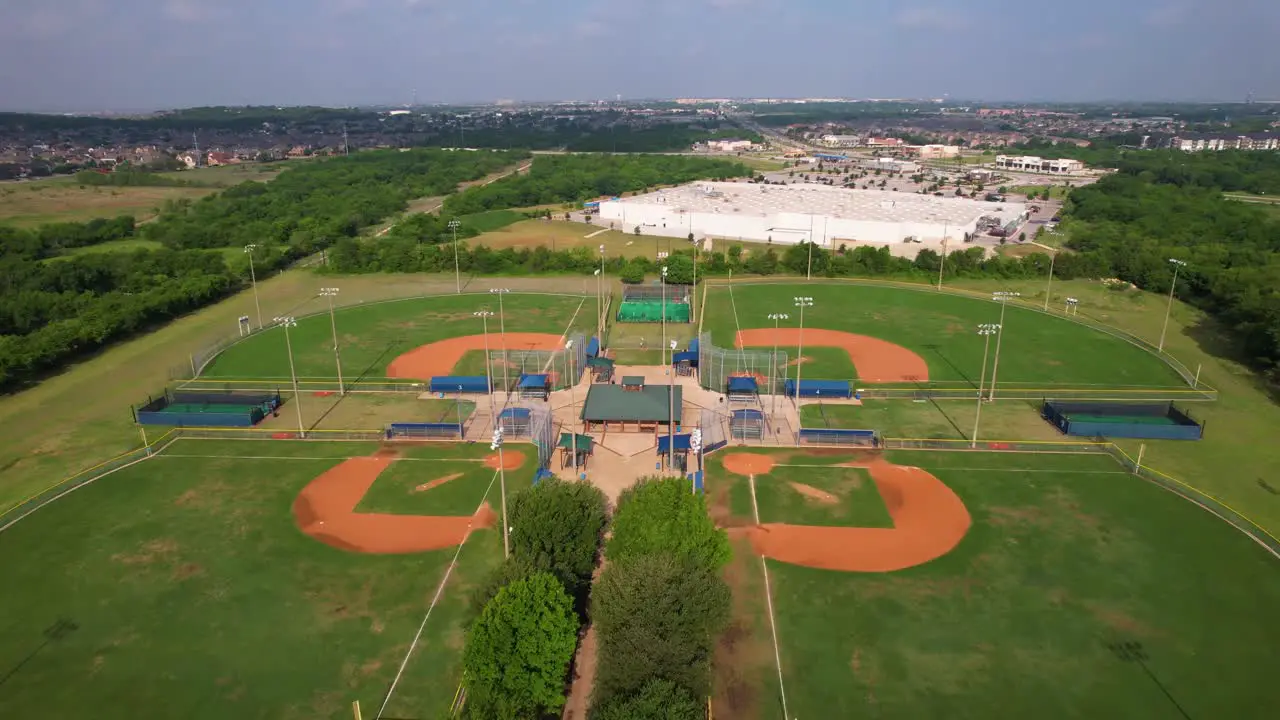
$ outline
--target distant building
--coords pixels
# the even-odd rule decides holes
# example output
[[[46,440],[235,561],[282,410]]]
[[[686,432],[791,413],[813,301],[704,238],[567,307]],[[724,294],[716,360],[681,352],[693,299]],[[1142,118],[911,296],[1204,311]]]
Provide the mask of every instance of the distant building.
[[[239,159],[234,154],[223,152],[208,152],[207,161],[208,166],[212,167],[240,163]]]
[[[879,157],[866,159],[860,163],[862,167],[872,170],[878,170],[886,172],[913,173],[917,172],[920,167],[917,163],[907,160],[890,157]]]
[[[836,148],[845,147],[859,147],[863,142],[863,137],[855,135],[842,135],[829,134],[821,136],[820,141],[824,146]]]
[[[1187,152],[1233,150],[1275,150],[1280,149],[1280,136],[1266,134],[1229,136],[1223,135],[1186,135],[1172,138],[1170,144],[1172,148]]]
[[[724,139],[720,140],[711,140],[707,142],[708,149],[712,151],[725,152],[735,152],[745,150],[750,150],[754,145],[751,140],[739,139]]]
[[[952,145],[931,144],[919,146],[913,150],[915,155],[922,159],[941,159],[958,157],[960,154],[960,147]]]
[[[1012,156],[998,155],[995,162],[996,166],[1003,169],[1029,172],[1053,174],[1068,174],[1082,171],[1085,167],[1081,161],[1068,159],[1048,159],[1032,156]]]
[[[901,147],[905,145],[905,141],[900,138],[891,137],[879,138],[867,138],[865,143],[867,147]]]

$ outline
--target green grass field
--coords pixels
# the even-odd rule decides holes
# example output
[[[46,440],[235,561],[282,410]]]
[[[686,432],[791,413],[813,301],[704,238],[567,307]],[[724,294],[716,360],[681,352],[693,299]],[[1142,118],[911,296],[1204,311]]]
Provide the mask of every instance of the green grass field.
[[[925,468],[948,484],[963,499],[975,523],[956,551],[925,565],[889,574],[838,573],[768,561],[787,700],[792,717],[971,717],[1268,718],[1276,712],[1270,669],[1280,662],[1280,622],[1268,609],[1280,601],[1280,579],[1273,557],[1230,526],[1183,499],[1125,473],[1107,456],[894,451],[886,456],[893,462]],[[714,511],[744,520],[740,489],[747,478],[725,475],[713,454],[707,486]],[[761,718],[778,717],[777,677],[769,675],[755,691]],[[752,642],[771,646],[770,635],[757,632]],[[811,459],[826,465],[834,457],[825,454]],[[1128,659],[1139,648],[1143,664]],[[811,462],[793,455],[788,463]]]
[[[130,718],[157,713],[185,717],[350,718],[352,700],[360,700],[368,716],[377,711],[455,551],[382,556],[341,552],[297,531],[289,507],[302,486],[343,458],[372,454],[374,443],[180,440],[163,454],[85,486],[5,531],[0,556],[9,583],[0,601],[0,675],[11,673],[0,688],[0,701],[9,716]],[[436,718],[449,706],[457,684],[469,588],[501,559],[501,536],[487,529],[469,538],[385,716]],[[475,446],[407,446],[404,468],[459,464],[428,458],[476,456]],[[490,469],[484,483],[459,482],[466,493],[448,504],[475,509],[485,496],[496,508],[498,491]],[[376,503],[386,512],[413,512],[414,495],[381,493]],[[508,492],[529,484],[525,473],[508,473]]]
[[[777,467],[767,475],[756,477],[756,494],[762,523],[787,523],[805,525],[890,528],[894,527],[884,502],[866,470],[859,468],[787,465]],[[813,490],[830,496],[824,497]]]
[[[833,428],[876,429],[885,437],[963,440],[972,438],[977,401],[945,400],[933,401],[884,400],[864,400],[862,405],[807,403],[800,407],[801,426],[808,428]],[[1016,440],[1065,441],[1069,439],[1055,427],[1041,418],[1039,402],[1015,400],[983,404],[978,438],[986,440]]]
[[[686,247],[688,243],[679,239],[652,235],[637,235],[617,229],[609,229],[608,221],[587,224],[557,220],[523,220],[467,240],[474,245],[482,245],[498,250],[508,248],[532,250],[541,245],[552,251],[562,251],[579,248],[586,249],[594,256],[603,244],[609,257],[642,257],[655,258],[658,252]]]
[[[814,297],[814,306],[805,311],[805,326],[873,336],[902,345],[920,355],[928,365],[931,381],[977,385],[980,379],[984,342],[975,332],[977,324],[999,322],[1001,306],[989,300],[887,286],[814,284],[806,285],[773,284],[743,285],[713,287],[707,294],[703,327],[718,345],[730,346],[737,330],[767,327],[769,312],[789,311],[791,327],[798,326],[798,318],[791,298],[802,293]],[[1155,356],[1134,345],[1083,325],[1011,305],[1006,309],[998,378],[1001,383],[1026,388],[1076,386],[1173,388],[1186,386],[1178,375]],[[826,362],[827,356],[818,356],[804,367],[804,376],[815,378],[847,378],[847,366]],[[988,363],[993,365],[995,342]]]
[[[482,333],[482,322],[472,314],[481,309],[496,309],[496,303],[488,293],[418,298],[344,308],[335,312],[345,380],[384,378],[388,364],[404,352],[438,340]],[[508,327],[514,331],[559,334],[569,328],[572,319],[575,328],[588,329],[593,323],[594,300],[571,296],[509,294],[504,302]],[[203,378],[247,378],[289,381],[289,365],[283,329],[271,329],[235,345],[223,352],[204,370]],[[327,312],[300,318],[290,332],[296,370],[300,379],[336,379],[330,320]],[[493,348],[498,348],[497,323],[489,323]]]

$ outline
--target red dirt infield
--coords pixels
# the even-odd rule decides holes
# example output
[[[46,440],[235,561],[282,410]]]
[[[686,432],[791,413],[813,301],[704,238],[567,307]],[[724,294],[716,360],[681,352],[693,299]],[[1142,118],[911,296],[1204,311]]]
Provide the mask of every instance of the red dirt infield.
[[[386,377],[407,378],[427,380],[433,377],[451,375],[455,366],[460,362],[467,351],[485,349],[485,335],[470,335],[447,339],[418,347],[395,358],[387,367]],[[562,336],[544,333],[507,332],[505,337],[506,350],[557,350],[563,348]],[[489,333],[489,350],[502,350],[503,339],[499,333]]]
[[[352,552],[385,554],[422,552],[456,546],[463,542],[471,530],[491,527],[497,518],[486,502],[471,517],[449,516],[414,516],[377,513],[356,513],[354,509],[380,474],[396,460],[395,454],[381,451],[375,456],[348,459],[318,476],[303,489],[295,500],[292,508],[295,521],[302,532],[327,545]],[[509,468],[523,463],[523,453],[506,450],[504,459]]]
[[[928,366],[921,356],[899,345],[877,338],[840,331],[805,328],[803,335],[803,344],[807,347],[834,347],[844,349],[848,354],[858,373],[858,380],[870,383],[911,382],[927,382],[929,378]],[[797,345],[801,338],[799,328],[761,329],[739,330],[736,339],[736,347],[769,347],[775,345]]]
[[[919,468],[895,465],[877,457],[871,457],[865,462],[846,463],[840,466],[867,468],[882,497],[894,524],[894,528],[856,528],[807,526],[768,522],[745,530],[756,552],[766,557],[802,566],[854,572],[889,572],[921,565],[949,553],[962,540],[971,525],[971,518],[963,503],[953,491],[933,475]],[[735,453],[724,458],[724,466],[729,471],[742,474],[739,469],[756,462],[749,453]],[[773,467],[772,457],[756,455],[768,462],[758,464]]]

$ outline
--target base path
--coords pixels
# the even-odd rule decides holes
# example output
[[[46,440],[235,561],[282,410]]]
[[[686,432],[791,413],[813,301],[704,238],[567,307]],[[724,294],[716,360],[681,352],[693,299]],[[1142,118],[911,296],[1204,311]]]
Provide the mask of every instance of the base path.
[[[858,572],[889,572],[921,565],[949,553],[963,539],[971,524],[971,518],[963,503],[953,491],[933,475],[919,468],[895,465],[875,456],[864,462],[845,463],[842,467],[867,468],[882,497],[894,524],[893,528],[858,528],[807,526],[778,523],[766,523],[748,529],[747,533],[754,549],[763,556],[798,565],[825,569]],[[725,457],[724,465],[727,470],[741,474],[745,468],[772,467],[771,457],[735,452]]]
[[[833,347],[845,349],[856,369],[859,381],[870,383],[909,382],[927,382],[929,378],[928,366],[922,357],[907,348],[878,338],[839,331],[806,328],[803,333],[803,346],[808,347]],[[739,330],[735,341],[738,348],[751,347],[797,346],[801,339],[800,329],[796,328]]]
[[[386,375],[390,377],[428,380],[433,377],[451,375],[454,368],[468,351],[485,349],[485,335],[471,335],[452,338],[418,347],[399,356],[388,365]],[[546,333],[509,332],[504,334],[506,350],[539,350],[550,351],[563,349],[562,336]],[[489,351],[498,351],[503,349],[503,335],[492,331],[488,336]]]
[[[320,475],[305,487],[294,501],[293,510],[295,521],[302,532],[328,545],[348,551],[367,553],[409,553],[443,549],[461,544],[471,530],[490,527],[496,517],[486,502],[471,516],[416,516],[374,513],[357,513],[354,509],[380,474],[397,459],[393,456],[379,456],[348,459]],[[523,458],[518,452],[506,451],[504,459],[510,464],[512,456]]]

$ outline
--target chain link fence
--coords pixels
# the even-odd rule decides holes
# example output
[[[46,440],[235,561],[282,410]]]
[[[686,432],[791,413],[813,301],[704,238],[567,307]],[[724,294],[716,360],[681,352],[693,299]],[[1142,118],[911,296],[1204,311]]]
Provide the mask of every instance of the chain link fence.
[[[705,389],[715,392],[725,392],[729,377],[748,376],[755,378],[761,394],[782,394],[784,380],[789,374],[788,354],[784,350],[740,349],[721,348],[712,344],[710,333],[702,333],[698,339],[699,366],[698,370],[699,384]]]

